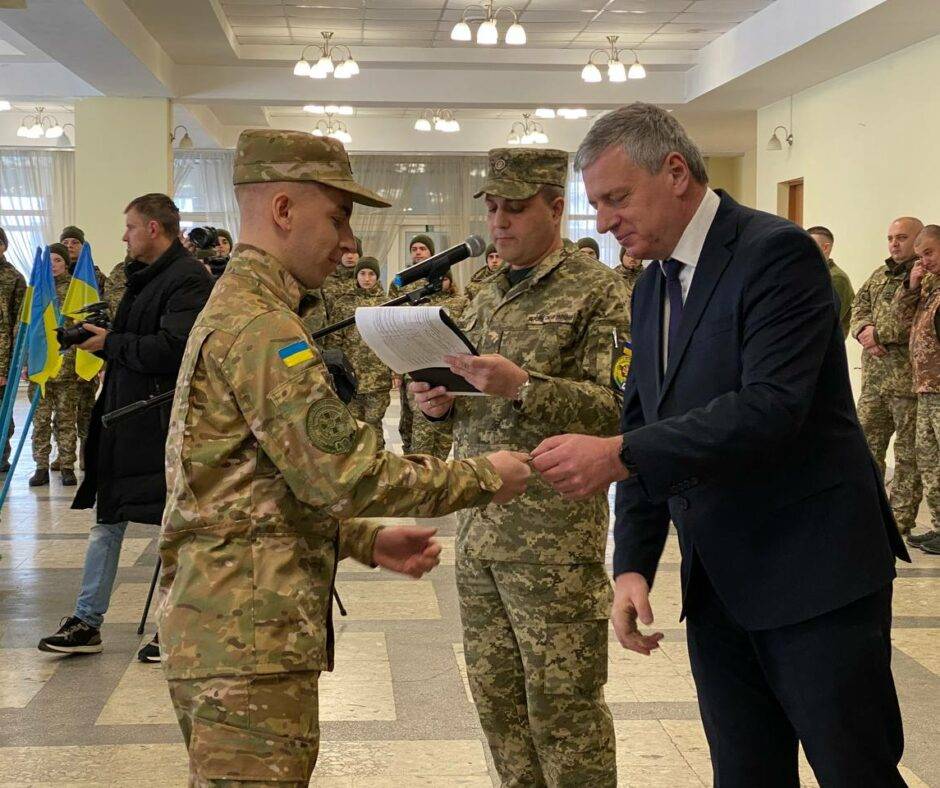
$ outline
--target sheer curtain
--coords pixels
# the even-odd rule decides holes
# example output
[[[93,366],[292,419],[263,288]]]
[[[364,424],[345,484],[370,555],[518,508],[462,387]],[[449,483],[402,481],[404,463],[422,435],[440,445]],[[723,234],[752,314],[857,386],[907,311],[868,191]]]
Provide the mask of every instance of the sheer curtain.
[[[6,231],[9,243],[7,258],[28,277],[31,269],[36,247],[45,245],[58,239],[58,234],[63,227],[74,222],[75,202],[74,175],[74,151],[18,149],[1,149],[0,154],[0,224]]]
[[[601,261],[614,268],[619,262],[620,245],[610,233],[598,234],[596,224],[596,213],[589,203],[580,173],[574,170],[573,163],[569,161],[569,167],[566,200],[565,235],[575,242],[584,237],[594,238],[599,245]]]
[[[174,200],[181,212],[181,225],[185,229],[201,225],[207,225],[227,230],[237,239],[239,230],[239,215],[232,185],[234,150],[188,150],[174,152]]]

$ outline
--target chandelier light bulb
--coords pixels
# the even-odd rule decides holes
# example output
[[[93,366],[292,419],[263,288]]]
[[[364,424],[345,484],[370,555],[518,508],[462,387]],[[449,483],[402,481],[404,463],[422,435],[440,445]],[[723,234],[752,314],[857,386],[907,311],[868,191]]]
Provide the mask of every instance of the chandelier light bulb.
[[[646,76],[646,68],[637,60],[629,67],[628,78],[631,79],[644,79]]]
[[[343,130],[339,130],[335,137],[345,144],[351,144],[352,139],[351,135],[347,131]]]
[[[414,128],[415,130],[423,132],[429,132],[433,129],[430,122],[427,118],[419,118],[415,121]]]
[[[305,77],[310,75],[311,64],[303,58],[296,62],[292,73],[296,76]]]
[[[440,130],[447,133],[454,133],[459,131],[460,129],[459,123],[454,119],[450,119],[452,120],[445,121],[444,127]]]
[[[480,24],[477,30],[476,41],[477,45],[492,46],[498,44],[498,30],[495,21],[491,20],[486,20]]]
[[[444,131],[446,126],[446,121],[439,116],[435,116],[433,119],[434,130],[439,131]]]
[[[451,40],[462,42],[468,42],[472,41],[472,33],[469,26],[466,22],[462,21],[453,26],[450,36]]]
[[[625,66],[620,60],[613,60],[608,63],[607,75],[610,82],[625,82],[627,79],[627,74]]]
[[[351,78],[352,74],[348,70],[345,60],[335,67],[335,69],[333,76],[337,79],[347,79]]]
[[[360,69],[358,64],[356,60],[350,57],[342,63],[346,68],[347,73],[351,76],[355,76],[360,73]]]
[[[63,135],[64,131],[63,127],[57,123],[45,131],[45,137],[48,139],[57,139]]]
[[[533,134],[533,141],[538,144],[546,144],[549,142],[549,138],[545,132],[538,131]]]
[[[320,67],[320,63],[318,62],[312,66],[309,75],[310,78],[315,79],[326,79],[329,73],[329,72]]]
[[[545,119],[554,119],[556,116],[556,111],[551,108],[538,108],[535,112],[535,117]],[[559,114],[561,112],[559,109]]]
[[[316,63],[315,68],[322,71],[327,74],[333,73],[335,69],[334,63],[330,57],[326,55],[322,55]]]
[[[29,130],[31,138],[37,139],[43,136],[44,132],[42,125],[37,121]]]
[[[507,144],[516,145],[520,144],[520,139],[518,133],[512,132],[507,139]]]
[[[602,76],[598,67],[593,63],[590,62],[583,67],[581,74],[582,80],[589,83],[597,83],[602,81]]]
[[[517,22],[510,26],[505,35],[505,44],[510,45],[520,46],[526,44],[527,40],[526,34],[524,28]]]
[[[0,100],[0,112],[9,111],[13,108],[11,104],[8,100]]]
[[[16,132],[16,136],[22,138],[28,138],[29,134],[28,129],[24,125],[20,125]]]

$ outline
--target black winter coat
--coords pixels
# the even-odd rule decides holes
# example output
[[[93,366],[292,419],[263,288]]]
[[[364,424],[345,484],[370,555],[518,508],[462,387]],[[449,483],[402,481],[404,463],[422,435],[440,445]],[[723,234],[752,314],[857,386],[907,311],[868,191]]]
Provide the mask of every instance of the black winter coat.
[[[127,265],[127,289],[121,301],[101,355],[107,362],[103,387],[93,410],[84,448],[86,473],[71,508],[90,509],[97,503],[97,522],[108,523],[126,521],[160,524],[166,496],[165,451],[171,404],[145,412],[104,430],[101,421],[103,414],[174,388],[190,330],[210,294],[213,282],[206,270],[175,240],[170,248],[150,266],[136,261]]]

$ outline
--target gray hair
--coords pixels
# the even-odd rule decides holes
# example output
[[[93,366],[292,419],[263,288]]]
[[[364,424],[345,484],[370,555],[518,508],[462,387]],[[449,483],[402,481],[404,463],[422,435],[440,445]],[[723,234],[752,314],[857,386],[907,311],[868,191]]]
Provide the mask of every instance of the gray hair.
[[[615,145],[620,145],[635,164],[653,174],[659,172],[667,156],[675,152],[683,157],[694,180],[707,185],[708,179],[704,158],[678,121],[668,112],[652,104],[635,102],[607,114],[595,122],[579,147],[574,160],[575,170],[580,171],[589,166],[607,149]]]

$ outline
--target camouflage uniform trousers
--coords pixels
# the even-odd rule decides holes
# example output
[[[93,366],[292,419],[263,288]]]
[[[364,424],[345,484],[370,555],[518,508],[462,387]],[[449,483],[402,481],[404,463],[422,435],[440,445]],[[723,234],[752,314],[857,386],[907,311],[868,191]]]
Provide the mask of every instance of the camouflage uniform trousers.
[[[940,530],[940,393],[925,393],[918,396],[916,447],[917,449],[917,462],[922,478],[924,494],[931,517],[931,522],[933,530]]]
[[[51,450],[51,439],[54,428],[60,470],[73,470],[76,459],[76,443],[77,439],[76,418],[80,391],[74,381],[64,382],[50,381],[46,383],[45,394],[40,400],[33,418],[32,451],[36,467],[48,469]],[[31,398],[36,387],[30,385]]]
[[[11,442],[13,438],[15,430],[15,424],[13,419],[11,418],[8,434],[3,445],[2,456],[0,459],[0,464],[5,464],[9,461],[11,454]],[[5,393],[6,386],[0,386],[0,399],[1,401]]]
[[[80,441],[84,441],[88,433],[88,429],[98,389],[98,379],[96,375],[91,381],[80,380],[79,385],[79,400],[77,410],[77,434]]]
[[[289,786],[307,786],[317,760],[319,745],[318,696],[318,671],[169,680],[169,692],[189,755],[190,772],[189,785],[198,788],[247,788],[277,784]]]
[[[409,403],[414,414],[412,430],[411,453],[428,455],[445,460],[450,453],[453,441],[453,421],[431,422],[422,415],[413,395],[409,393]]]
[[[917,400],[914,396],[904,397],[878,391],[876,387],[863,383],[862,391],[857,406],[859,420],[870,448],[884,477],[885,471],[885,459],[890,437],[894,434],[895,473],[890,488],[891,505],[899,530],[904,534],[914,527],[922,493],[921,479],[917,469],[916,440]]]
[[[616,786],[615,735],[611,716],[602,691],[607,679],[608,630],[607,620],[612,596],[610,582],[602,564],[562,565],[510,563],[483,561],[461,554],[456,569],[468,678],[475,705],[503,786]]]
[[[391,397],[389,391],[380,391],[357,394],[350,402],[347,407],[350,412],[356,420],[364,422],[372,426],[376,433],[379,450],[384,450],[385,446],[383,419],[389,406]]]

